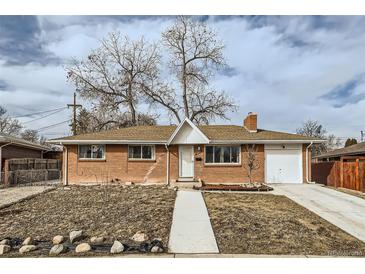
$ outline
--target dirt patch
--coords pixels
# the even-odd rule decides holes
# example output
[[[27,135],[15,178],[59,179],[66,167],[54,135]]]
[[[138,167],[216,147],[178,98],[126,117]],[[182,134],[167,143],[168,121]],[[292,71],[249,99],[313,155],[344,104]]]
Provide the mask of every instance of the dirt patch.
[[[227,254],[270,254],[303,255],[344,256],[365,256],[365,243],[355,238],[284,196],[265,194],[208,193],[204,193],[204,196],[220,251]]]
[[[0,210],[0,239],[8,237],[22,239],[31,236],[41,243],[50,243],[53,237],[58,234],[68,236],[71,230],[83,230],[86,235],[86,242],[93,236],[106,236],[110,245],[116,238],[124,243],[133,244],[129,239],[139,230],[143,230],[151,239],[160,237],[163,243],[167,247],[169,233],[171,225],[174,204],[176,193],[164,187],[152,186],[135,186],[131,187],[111,186],[75,186],[67,190],[60,188],[50,192],[38,195],[30,200],[26,200]],[[40,250],[29,255],[45,255]]]

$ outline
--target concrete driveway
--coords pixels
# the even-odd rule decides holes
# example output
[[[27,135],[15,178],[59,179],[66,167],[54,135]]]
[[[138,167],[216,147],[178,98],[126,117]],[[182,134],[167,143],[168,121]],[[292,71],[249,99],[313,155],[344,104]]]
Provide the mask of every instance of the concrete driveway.
[[[284,195],[306,208],[310,210],[329,222],[333,224],[357,238],[365,242],[365,200],[360,198],[315,184],[274,184],[274,194]]]

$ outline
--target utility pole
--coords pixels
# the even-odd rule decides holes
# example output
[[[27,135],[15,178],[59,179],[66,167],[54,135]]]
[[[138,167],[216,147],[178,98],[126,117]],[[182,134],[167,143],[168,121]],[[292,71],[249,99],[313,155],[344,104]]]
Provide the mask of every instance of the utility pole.
[[[67,106],[68,108],[73,107],[73,120],[72,127],[73,135],[76,135],[76,123],[77,115],[76,111],[78,107],[82,107],[82,105],[80,104],[76,104],[76,93],[74,93],[74,97],[73,104],[67,104]]]
[[[365,141],[364,140],[365,135],[363,130],[361,130],[361,142]]]

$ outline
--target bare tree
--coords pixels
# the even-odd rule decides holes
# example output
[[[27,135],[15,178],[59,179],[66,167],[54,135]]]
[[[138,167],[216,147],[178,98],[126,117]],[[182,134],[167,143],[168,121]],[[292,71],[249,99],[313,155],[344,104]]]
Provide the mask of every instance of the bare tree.
[[[105,107],[100,107],[98,108],[93,108],[90,110],[83,108],[80,111],[77,116],[77,132],[81,134],[86,133],[97,132],[117,128],[121,128],[128,127],[133,125],[131,119],[130,115],[127,113],[122,113],[118,111],[108,109]],[[148,114],[138,113],[136,119],[138,125],[156,125],[156,117]]]
[[[25,140],[28,141],[36,143],[40,141],[40,137],[39,136],[38,131],[30,129],[27,129],[20,133],[20,137]]]
[[[217,39],[216,33],[208,27],[205,23],[193,20],[188,17],[180,16],[172,26],[162,33],[162,42],[167,48],[170,55],[170,66],[171,70],[176,77],[179,92],[175,89],[169,88],[165,85],[160,86],[152,91],[145,92],[151,101],[162,105],[176,118],[179,123],[182,119],[182,114],[198,124],[207,124],[213,119],[217,117],[227,119],[226,113],[229,111],[235,111],[236,107],[233,102],[224,92],[215,90],[209,87],[209,83],[211,79],[219,69],[225,67],[225,61],[223,55],[223,43]]]
[[[251,184],[253,180],[253,172],[258,169],[260,168],[260,164],[258,160],[256,158],[257,146],[256,148],[255,144],[247,144],[246,147],[247,154],[247,158],[244,166],[247,171],[248,171],[249,181]]]
[[[341,144],[340,138],[336,138],[336,136],[332,134],[327,134],[327,132],[325,128],[317,121],[309,120],[305,122],[304,122],[301,128],[299,128],[295,131],[299,134],[306,136],[314,137],[322,139],[327,140],[327,143],[315,144],[312,145],[312,156],[316,156],[339,147]]]
[[[0,106],[0,133],[4,133],[6,134],[18,136],[22,129],[22,126],[19,120],[12,118],[6,114],[8,112],[7,111],[4,107]]]
[[[137,106],[140,101],[141,91],[147,89],[152,91],[157,84],[159,56],[157,50],[157,45],[147,43],[143,37],[139,40],[133,41],[127,37],[123,37],[118,33],[111,33],[108,37],[101,42],[101,46],[90,54],[86,60],[73,60],[70,66],[66,68],[68,79],[74,83],[77,90],[83,98],[106,105],[116,111],[121,111],[122,108],[126,108],[131,121],[131,125],[138,125],[137,112]]]

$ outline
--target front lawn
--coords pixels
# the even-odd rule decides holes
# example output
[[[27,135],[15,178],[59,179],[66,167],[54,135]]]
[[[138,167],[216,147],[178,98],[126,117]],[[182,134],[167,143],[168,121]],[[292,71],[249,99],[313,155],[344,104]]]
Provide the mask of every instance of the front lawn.
[[[53,191],[39,195],[31,199],[23,201],[6,208],[0,210],[0,240],[4,238],[16,238],[23,239],[29,236],[40,242],[50,243],[55,235],[68,236],[71,230],[83,230],[86,236],[86,243],[93,236],[104,236],[110,246],[115,238],[124,243],[133,244],[129,239],[138,231],[143,231],[149,236],[150,240],[154,238],[160,238],[167,250],[168,237],[170,230],[176,192],[165,187],[155,186],[133,186],[129,187],[115,186],[74,186],[69,189],[59,188]],[[47,255],[49,250],[32,251],[29,255]],[[8,255],[20,256],[16,250]]]
[[[204,196],[220,251],[227,254],[278,254],[340,256],[365,256],[365,244],[308,210],[285,197],[269,194],[216,193],[204,193]]]

